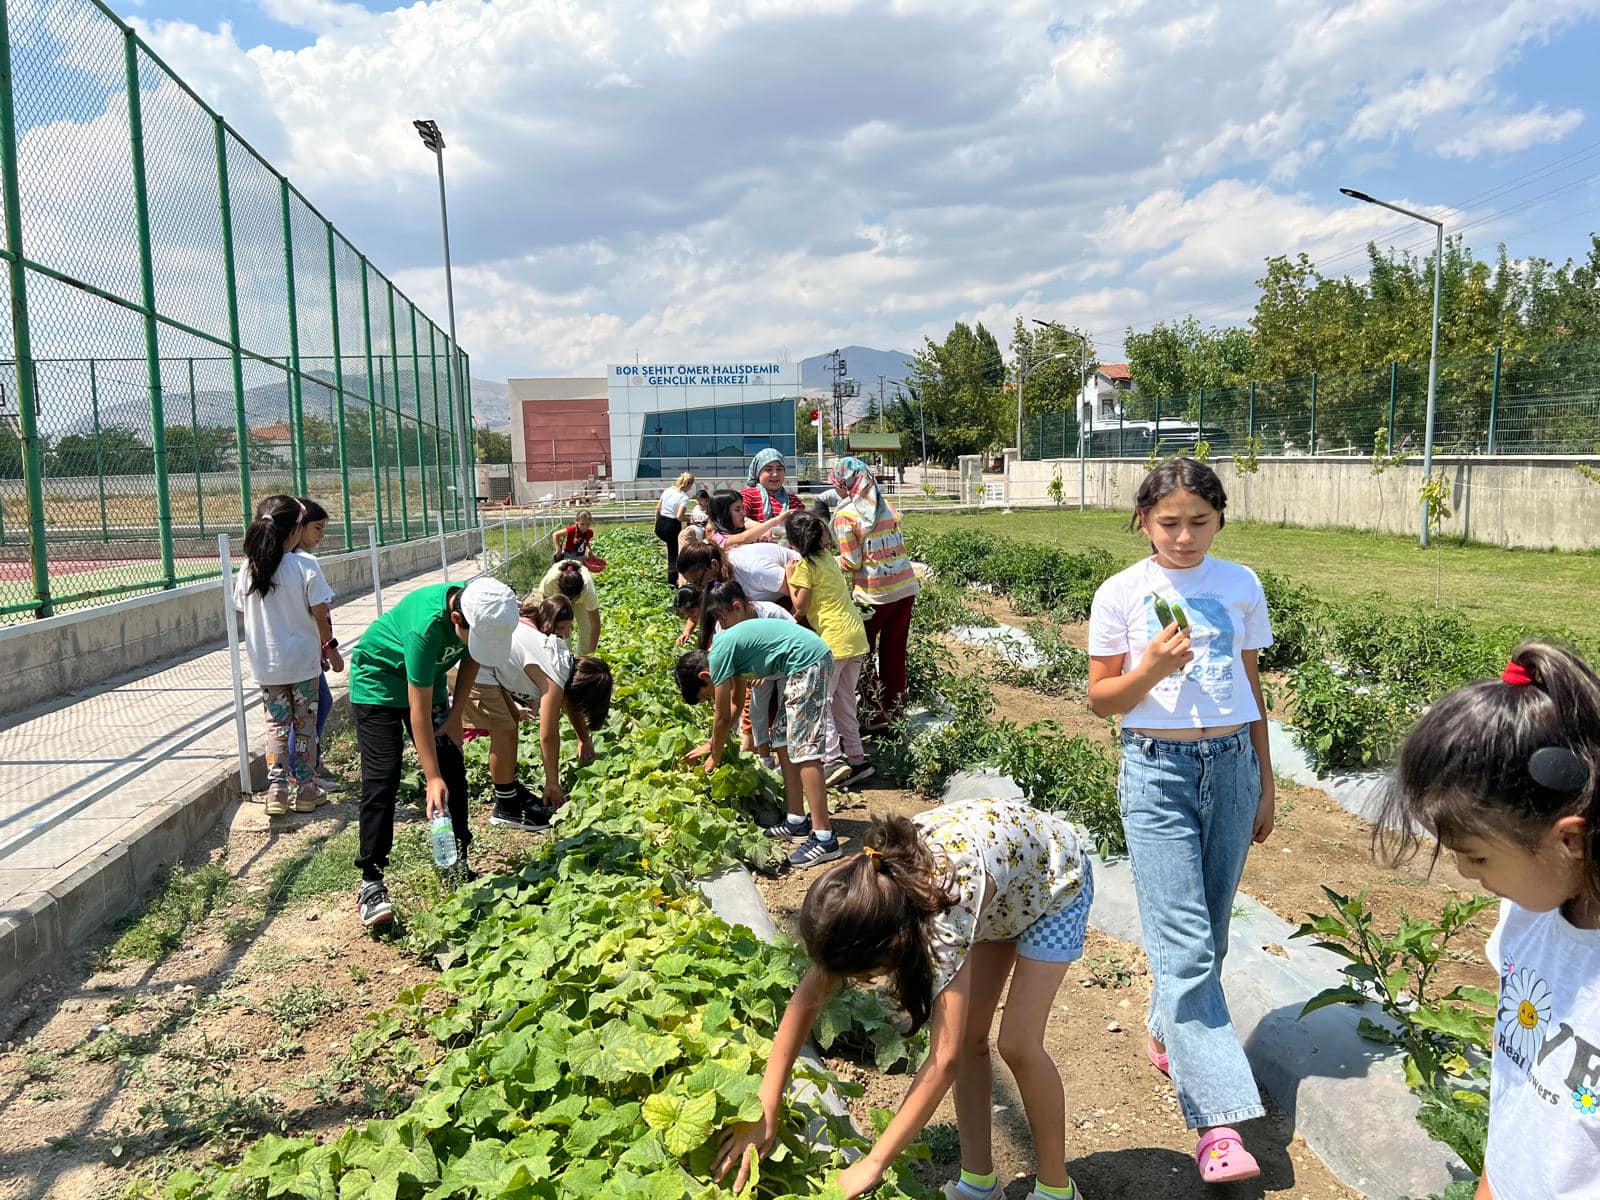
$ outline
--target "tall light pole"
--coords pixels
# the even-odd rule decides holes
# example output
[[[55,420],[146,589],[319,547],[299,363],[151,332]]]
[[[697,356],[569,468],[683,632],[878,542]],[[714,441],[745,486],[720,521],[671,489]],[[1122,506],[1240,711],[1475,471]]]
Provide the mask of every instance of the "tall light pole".
[[[1080,332],[1066,328],[1058,323],[1037,318],[1031,318],[1034,323],[1078,338],[1082,347],[1082,354],[1078,376],[1078,396],[1075,400],[1075,417],[1078,428],[1080,471],[1080,512],[1086,511],[1086,451],[1082,406],[1081,401],[1084,383],[1084,369],[1090,356],[1088,338]]]
[[[472,431],[469,427],[465,397],[466,387],[461,375],[454,304],[443,157],[445,143],[437,123],[429,118],[412,121],[425,146],[435,153],[438,177],[451,352],[447,359],[447,385],[455,402],[457,427],[461,432],[459,440],[460,460],[457,467],[462,473],[462,484],[467,490],[463,506],[465,523],[469,527],[477,523],[476,483],[476,467],[472,455]]]
[[[1442,266],[1444,247],[1444,225],[1442,221],[1424,214],[1374,197],[1358,190],[1340,187],[1339,191],[1348,197],[1394,211],[1434,226],[1436,230],[1436,246],[1429,367],[1424,437],[1423,468],[1425,481],[1431,477],[1435,425]],[[1429,503],[1424,498],[1420,505],[1420,546],[1427,547],[1429,543]],[[1390,444],[1395,444],[1395,430],[1389,430]]]

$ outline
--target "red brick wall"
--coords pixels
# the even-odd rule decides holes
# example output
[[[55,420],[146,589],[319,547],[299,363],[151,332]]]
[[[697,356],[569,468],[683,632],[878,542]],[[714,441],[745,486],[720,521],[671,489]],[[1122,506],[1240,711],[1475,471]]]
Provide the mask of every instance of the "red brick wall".
[[[610,443],[606,398],[522,401],[523,431],[526,460],[526,480],[531,481],[583,479],[593,472],[596,464],[605,464],[607,477],[611,476]]]

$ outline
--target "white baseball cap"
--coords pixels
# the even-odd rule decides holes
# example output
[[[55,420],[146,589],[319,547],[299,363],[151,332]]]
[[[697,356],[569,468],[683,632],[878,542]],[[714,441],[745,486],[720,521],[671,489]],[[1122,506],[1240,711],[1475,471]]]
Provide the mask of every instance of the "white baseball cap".
[[[511,658],[513,635],[520,621],[517,597],[508,585],[494,578],[480,577],[468,583],[459,596],[459,609],[468,626],[468,651],[473,660],[483,666],[499,669],[507,665]]]

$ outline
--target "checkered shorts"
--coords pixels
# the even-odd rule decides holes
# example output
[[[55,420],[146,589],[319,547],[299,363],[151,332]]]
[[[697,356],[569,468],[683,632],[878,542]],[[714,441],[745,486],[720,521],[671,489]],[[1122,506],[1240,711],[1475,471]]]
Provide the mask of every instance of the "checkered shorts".
[[[1066,908],[1041,918],[1024,930],[1018,940],[1018,955],[1037,961],[1053,963],[1070,963],[1082,957],[1087,931],[1087,921],[1094,893],[1093,871],[1087,856],[1083,859],[1084,883],[1079,893]]]

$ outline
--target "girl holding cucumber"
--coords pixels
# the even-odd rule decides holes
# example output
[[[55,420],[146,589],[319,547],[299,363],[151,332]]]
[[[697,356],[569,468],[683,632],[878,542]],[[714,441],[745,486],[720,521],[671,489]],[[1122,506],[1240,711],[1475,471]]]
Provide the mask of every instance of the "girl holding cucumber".
[[[1148,1023],[1147,1057],[1175,1086],[1187,1127],[1200,1131],[1195,1162],[1204,1182],[1220,1183],[1256,1177],[1261,1170],[1232,1125],[1265,1115],[1259,1092],[1229,1016],[1221,979],[1232,908],[1249,846],[1264,842],[1273,830],[1275,793],[1258,667],[1258,653],[1273,641],[1262,584],[1248,567],[1209,556],[1210,544],[1223,526],[1227,497],[1216,473],[1195,459],[1179,458],[1162,463],[1140,484],[1132,525],[1149,540],[1152,553],[1102,584],[1090,611],[1088,705],[1098,716],[1122,718],[1119,802],[1127,836],[1153,984]]]

